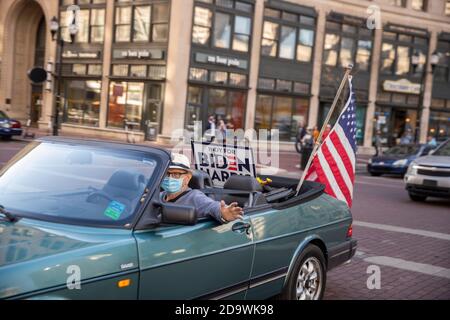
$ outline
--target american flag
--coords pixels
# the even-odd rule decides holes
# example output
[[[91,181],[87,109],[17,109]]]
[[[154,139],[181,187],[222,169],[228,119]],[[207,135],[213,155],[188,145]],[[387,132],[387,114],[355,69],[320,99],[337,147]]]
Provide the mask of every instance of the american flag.
[[[352,206],[353,190],[355,176],[356,140],[356,116],[355,95],[352,88],[351,80],[349,80],[350,96],[334,127],[325,138],[313,158],[311,165],[307,171],[305,179],[311,181],[316,181],[326,185],[325,192],[331,196],[346,202],[349,208]]]

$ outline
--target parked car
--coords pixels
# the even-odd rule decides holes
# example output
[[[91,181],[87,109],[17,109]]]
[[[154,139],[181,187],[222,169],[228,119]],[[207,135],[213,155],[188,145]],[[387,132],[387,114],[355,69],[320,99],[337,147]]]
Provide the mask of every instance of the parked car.
[[[357,243],[352,237],[352,215],[346,204],[324,193],[324,185],[307,181],[297,197],[295,191],[298,180],[273,176],[262,176],[263,180],[271,177],[270,190],[264,191],[254,177],[234,176],[237,180],[221,188],[211,187],[210,177],[202,171],[196,171],[189,185],[215,197],[225,197],[244,206],[244,219],[224,224],[208,219],[197,219],[192,208],[160,201],[160,185],[170,162],[170,153],[153,147],[52,137],[48,137],[33,141],[16,157],[0,170],[0,202],[3,206],[0,217],[0,299],[193,299],[197,298],[222,299],[265,299],[279,294],[284,299],[321,299],[325,291],[327,271],[350,260],[355,254]]]
[[[6,113],[0,110],[0,137],[5,139],[9,139],[13,136],[16,135],[20,136],[22,133],[22,127],[20,121],[13,119],[9,118]]]
[[[432,154],[423,157],[417,158],[409,165],[407,173],[404,179],[410,198],[414,201],[425,201],[427,197],[438,197],[450,199],[450,140],[447,140],[430,153]]]
[[[367,171],[373,176],[379,176],[383,174],[395,174],[404,176],[410,163],[416,158],[427,154],[436,147],[428,144],[419,144],[415,145],[401,145],[395,146],[383,152],[382,155],[372,157],[367,164]]]

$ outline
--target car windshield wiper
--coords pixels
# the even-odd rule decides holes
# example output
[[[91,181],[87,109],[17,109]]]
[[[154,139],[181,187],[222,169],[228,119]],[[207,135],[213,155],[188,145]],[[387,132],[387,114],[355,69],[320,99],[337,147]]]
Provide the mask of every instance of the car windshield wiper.
[[[5,209],[4,206],[0,205],[0,214],[2,214],[11,222],[17,222],[19,220],[16,216]]]

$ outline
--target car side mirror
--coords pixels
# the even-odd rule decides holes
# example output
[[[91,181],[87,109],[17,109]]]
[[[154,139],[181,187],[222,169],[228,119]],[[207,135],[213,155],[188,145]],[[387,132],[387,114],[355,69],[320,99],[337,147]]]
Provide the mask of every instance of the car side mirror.
[[[191,225],[195,225],[197,222],[197,216],[195,212],[195,207],[184,206],[167,203],[162,203],[161,206],[162,211],[161,212],[161,222],[168,224]]]

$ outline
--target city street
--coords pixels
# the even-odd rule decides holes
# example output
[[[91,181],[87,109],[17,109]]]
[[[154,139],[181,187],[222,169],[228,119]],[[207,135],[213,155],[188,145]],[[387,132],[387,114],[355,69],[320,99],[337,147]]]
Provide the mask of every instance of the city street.
[[[351,263],[338,267],[328,274],[325,299],[450,299],[450,201],[430,198],[424,203],[417,203],[410,200],[401,178],[392,176],[372,177],[366,173],[365,167],[368,157],[359,156],[357,162],[357,174],[352,212],[354,217],[354,236],[358,241],[358,250]],[[296,152],[282,151],[280,157],[282,170],[281,175],[300,177],[300,172],[298,168],[299,156]],[[27,143],[14,140],[12,141],[0,141],[0,168]],[[369,278],[378,267],[380,271],[380,288],[369,289],[366,282],[373,283]]]

